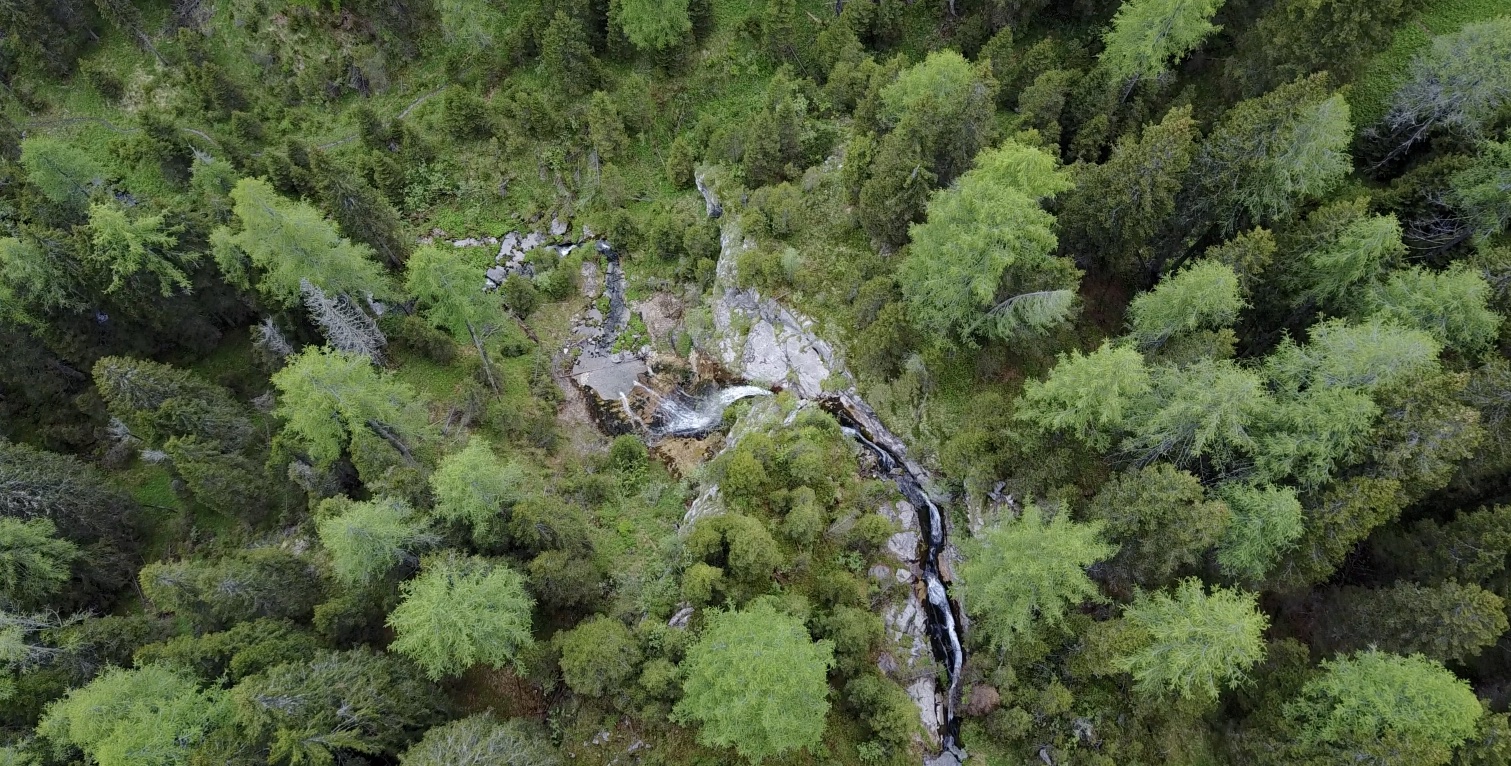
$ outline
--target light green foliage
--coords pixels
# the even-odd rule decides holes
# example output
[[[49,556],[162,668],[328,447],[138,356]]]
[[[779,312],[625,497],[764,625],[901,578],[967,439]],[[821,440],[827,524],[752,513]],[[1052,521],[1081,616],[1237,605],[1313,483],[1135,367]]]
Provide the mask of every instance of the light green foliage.
[[[474,343],[474,334],[480,335],[503,319],[497,300],[478,289],[479,279],[475,268],[470,266],[454,252],[448,253],[433,245],[427,245],[417,250],[407,261],[405,288],[410,295],[420,300],[426,317],[434,324],[449,331],[459,343]]]
[[[1222,328],[1233,323],[1244,306],[1236,273],[1228,265],[1215,261],[1203,260],[1165,278],[1151,291],[1141,294],[1134,299],[1129,309],[1133,335],[1144,348],[1154,348],[1162,345],[1173,336],[1198,330]]]
[[[1362,458],[1380,409],[1367,394],[1352,389],[1316,387],[1301,391],[1283,391],[1275,400],[1265,419],[1255,459],[1259,475],[1272,483],[1293,479],[1306,488],[1315,488],[1328,482],[1340,468],[1354,464]]]
[[[1367,215],[1368,198],[1362,198],[1324,206],[1309,217],[1304,228],[1305,243],[1304,260],[1299,269],[1304,295],[1326,306],[1336,306],[1353,297],[1356,289],[1373,282],[1395,265],[1406,252],[1399,223],[1393,215]]]
[[[26,520],[0,516],[0,607],[11,609],[30,609],[42,607],[70,579],[72,563],[79,557],[79,550],[73,543],[56,537],[56,526],[46,518]]]
[[[323,501],[321,509],[322,518],[317,521],[317,532],[321,542],[331,556],[332,567],[337,578],[349,585],[359,585],[384,577],[394,566],[416,559],[417,550],[435,542],[437,537],[429,532],[428,523],[401,499],[380,497],[368,501],[354,502],[340,498]]]
[[[1471,355],[1484,351],[1497,339],[1502,318],[1488,308],[1490,286],[1481,275],[1458,263],[1441,272],[1431,272],[1418,267],[1394,272],[1384,284],[1375,286],[1366,300],[1367,315],[1405,327],[1423,330],[1444,346]]]
[[[1296,542],[1303,532],[1303,512],[1296,490],[1290,487],[1258,486],[1243,484],[1230,484],[1222,487],[1218,492],[1232,512],[1232,521],[1218,546],[1217,560],[1224,574],[1235,579],[1259,581]]]
[[[1013,640],[1033,634],[1036,623],[1053,626],[1062,623],[1066,610],[1082,602],[1099,600],[1099,590],[1086,574],[1087,567],[1114,554],[1118,548],[1101,541],[1102,523],[1083,524],[1070,521],[1067,513],[1059,513],[1046,521],[1038,508],[1029,503],[1019,519],[1000,523],[961,543],[961,550],[966,560],[960,572],[965,603],[998,650],[1006,650]]]
[[[563,678],[575,692],[590,696],[602,696],[621,688],[624,683],[636,673],[642,655],[640,648],[633,635],[618,619],[600,615],[560,635],[561,666]]]
[[[1390,764],[1432,766],[1449,763],[1453,749],[1473,733],[1483,709],[1468,685],[1437,663],[1417,655],[1406,657],[1371,650],[1322,662],[1323,673],[1305,684],[1299,697],[1284,708],[1287,716],[1299,725],[1299,744],[1312,749],[1321,749],[1341,760],[1354,761],[1372,750],[1381,738],[1400,749],[1393,757],[1374,762]]]
[[[1221,500],[1208,500],[1200,480],[1196,476],[1166,464],[1158,464],[1146,468],[1122,472],[1106,483],[1086,507],[1083,515],[1089,520],[1103,522],[1107,538],[1122,547],[1102,569],[1105,579],[1114,590],[1125,594],[1134,587],[1155,588],[1163,586],[1183,568],[1192,566],[1222,539],[1231,521],[1231,510]]]
[[[1072,186],[1056,168],[1055,158],[1039,150],[1011,141],[978,157],[977,167],[960,178],[955,186],[935,193],[929,202],[927,222],[912,227],[913,244],[899,271],[899,280],[916,324],[940,337],[973,344],[973,335],[1003,338],[1022,330],[1007,310],[1012,300],[1030,293],[1073,289],[1080,275],[1069,261],[1055,258],[1054,217],[1041,208],[1041,201]],[[1068,306],[1062,306],[1055,319],[1068,319]]]
[[[286,421],[285,431],[299,439],[318,463],[328,465],[338,459],[359,430],[366,429],[378,436],[409,448],[407,443],[424,436],[429,430],[428,417],[423,402],[410,387],[393,379],[391,374],[377,372],[366,357],[322,348],[309,347],[289,359],[286,367],[274,374],[272,380],[280,395],[274,413]]]
[[[504,16],[494,4],[485,0],[439,0],[434,4],[439,16],[441,29],[447,41],[458,45],[469,52],[476,53],[492,47],[499,34],[506,29]]]
[[[477,536],[485,535],[492,525],[501,521],[504,504],[514,501],[519,495],[523,474],[517,465],[500,459],[486,440],[479,436],[472,436],[464,449],[444,457],[430,478],[435,498],[434,513],[441,518],[469,523]]]
[[[1187,699],[1215,701],[1223,688],[1237,688],[1246,682],[1246,672],[1265,657],[1263,634],[1270,621],[1258,608],[1258,594],[1218,587],[1207,593],[1199,579],[1187,578],[1176,586],[1173,595],[1164,591],[1140,595],[1123,613],[1129,624],[1149,637],[1143,647],[1118,661],[1118,668],[1132,674],[1140,691],[1153,695],[1170,692]]]
[[[448,701],[409,664],[392,655],[363,647],[349,651],[316,653],[306,661],[286,663],[245,679],[230,692],[241,734],[233,743],[241,751],[249,746],[266,751],[265,762],[272,766],[332,766],[360,753],[380,759],[391,758],[444,716]]]
[[[1016,407],[1015,417],[1032,423],[1046,430],[1063,430],[1074,434],[1096,448],[1105,449],[1122,429],[1133,404],[1150,391],[1150,378],[1141,355],[1133,349],[1104,343],[1100,348],[1084,357],[1078,350],[1062,356],[1045,381],[1028,380]]]
[[[1134,409],[1132,436],[1124,442],[1123,448],[1145,462],[1164,457],[1180,464],[1205,457],[1221,468],[1254,449],[1256,424],[1269,409],[1271,400],[1259,376],[1228,361],[1203,360],[1183,368],[1161,367],[1154,370],[1151,394]]]
[[[239,229],[218,228],[211,237],[216,260],[228,282],[245,289],[250,286],[248,263],[258,271],[258,289],[268,300],[285,307],[293,307],[301,303],[301,280],[306,280],[327,294],[360,298],[369,294],[381,296],[388,294],[387,280],[369,248],[340,237],[336,226],[309,204],[281,198],[265,180],[241,179],[231,193]]]
[[[820,743],[829,706],[826,673],[833,663],[833,644],[828,641],[812,641],[800,620],[779,612],[765,600],[746,610],[709,613],[703,633],[688,651],[683,666],[687,672],[683,697],[674,710],[678,718],[699,723],[699,741],[710,746],[734,747],[740,755],[754,763],[801,748],[815,749]]]
[[[390,648],[416,661],[433,680],[455,675],[478,663],[499,668],[515,660],[517,653],[532,642],[530,630],[532,601],[524,590],[524,578],[508,566],[450,553],[426,557],[419,577],[400,585],[404,601],[389,615],[388,624],[397,635]]]
[[[882,88],[880,93],[886,121],[895,123],[907,115],[941,110],[964,109],[976,91],[984,87],[976,69],[957,52],[952,50],[944,50],[931,54],[922,62],[901,71],[897,78]]]
[[[1243,101],[1227,112],[1203,144],[1193,166],[1199,195],[1191,202],[1226,234],[1240,228],[1240,222],[1257,223],[1285,217],[1300,203],[1317,198],[1334,188],[1353,168],[1347,150],[1353,136],[1349,107],[1341,95],[1327,93],[1325,76],[1315,76],[1282,86],[1260,97]]]
[[[223,693],[216,689],[200,690],[194,680],[179,672],[157,664],[131,670],[112,668],[49,707],[37,730],[40,735],[59,746],[76,746],[101,766],[169,766],[188,763],[193,746],[223,724],[226,716]]]
[[[643,51],[660,51],[673,47],[683,40],[692,29],[688,11],[690,0],[620,0],[618,7],[618,22],[625,35],[635,47]]]
[[[893,81],[887,82],[884,68],[875,72],[880,81],[879,104],[874,104],[881,127],[891,129],[882,139],[877,156],[880,161],[871,163],[872,182],[880,182],[870,194],[862,190],[862,206],[881,189],[893,185],[905,187],[913,180],[922,180],[925,190],[932,182],[950,183],[971,166],[972,159],[993,137],[992,123],[996,86],[983,67],[973,66],[954,50],[933,51],[921,62],[901,70]],[[878,166],[891,163],[891,170],[884,171]],[[912,219],[909,209],[903,221]],[[892,208],[892,215],[904,210]]]
[[[1108,69],[1113,79],[1119,81],[1135,78],[1155,78],[1220,28],[1210,23],[1212,17],[1223,4],[1223,0],[1125,0],[1113,19],[1112,27],[1103,38],[1105,47],[1099,59],[1100,64]]]
[[[28,180],[52,202],[81,210],[92,194],[105,180],[105,170],[84,152],[63,141],[45,136],[33,136],[21,141],[21,165],[26,170]]]
[[[113,279],[105,292],[112,293],[123,287],[130,278],[145,272],[156,279],[158,292],[166,298],[177,291],[190,291],[192,283],[182,267],[198,263],[199,253],[169,252],[177,243],[177,227],[165,226],[163,215],[130,218],[123,209],[112,205],[91,205],[88,225],[93,246],[92,256],[109,269]]]
[[[1340,320],[1329,320],[1309,328],[1309,342],[1303,346],[1285,345],[1266,361],[1266,372],[1271,379],[1289,387],[1353,388],[1371,390],[1417,379],[1435,372],[1438,368],[1439,344],[1428,334],[1420,330],[1404,329],[1378,319],[1356,324]]]
[[[83,307],[85,302],[78,293],[75,280],[67,271],[66,266],[36,242],[10,237],[0,238],[0,300],[0,312],[14,320],[35,326],[45,326],[44,313],[57,310],[75,310]]]
[[[522,718],[499,722],[489,713],[480,713],[435,727],[427,731],[422,739],[404,752],[399,761],[402,766],[560,766],[562,759],[550,742],[548,733],[537,731]]]

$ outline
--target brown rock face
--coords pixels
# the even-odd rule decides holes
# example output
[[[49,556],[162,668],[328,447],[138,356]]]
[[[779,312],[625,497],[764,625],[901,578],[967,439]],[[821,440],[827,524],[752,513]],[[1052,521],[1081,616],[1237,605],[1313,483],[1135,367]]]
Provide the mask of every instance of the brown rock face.
[[[962,712],[968,717],[981,717],[989,714],[997,709],[1002,702],[998,690],[989,685],[979,684],[974,686]]]

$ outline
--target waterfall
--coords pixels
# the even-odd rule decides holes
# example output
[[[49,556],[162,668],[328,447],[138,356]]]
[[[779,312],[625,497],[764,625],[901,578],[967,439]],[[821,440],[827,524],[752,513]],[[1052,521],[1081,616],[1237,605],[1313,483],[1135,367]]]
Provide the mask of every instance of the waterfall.
[[[757,396],[771,396],[771,391],[753,386],[743,385],[723,389],[695,400],[680,391],[662,397],[652,419],[651,429],[653,434],[659,436],[686,436],[700,434],[713,429],[721,420],[724,410],[730,405],[742,399]]]

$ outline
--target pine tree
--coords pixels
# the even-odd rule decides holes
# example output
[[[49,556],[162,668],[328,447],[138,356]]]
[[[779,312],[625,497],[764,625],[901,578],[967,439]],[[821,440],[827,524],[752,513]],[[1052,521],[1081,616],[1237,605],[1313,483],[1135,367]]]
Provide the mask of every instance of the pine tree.
[[[1101,541],[1102,523],[1073,523],[1063,511],[1046,521],[1038,508],[1029,503],[1019,519],[1000,523],[961,543],[966,562],[960,572],[963,599],[998,651],[1005,651],[1015,641],[1032,635],[1041,626],[1061,625],[1068,609],[1086,601],[1099,601],[1099,590],[1086,574],[1086,568],[1113,555],[1118,549]]]
[[[1173,593],[1140,594],[1124,612],[1124,618],[1144,639],[1138,649],[1118,660],[1118,669],[1131,673],[1139,690],[1153,696],[1171,692],[1184,698],[1215,702],[1223,688],[1238,688],[1246,679],[1246,672],[1265,657],[1263,634],[1270,622],[1258,608],[1258,594],[1216,587],[1208,593],[1198,578],[1187,578],[1178,583]]]
[[[1071,186],[1056,169],[1054,158],[1036,149],[1010,141],[1002,147],[982,153],[976,169],[964,175],[956,186],[937,192],[929,202],[928,221],[912,227],[913,246],[898,272],[915,324],[943,339],[972,345],[977,335],[1000,338],[1011,336],[1021,329],[1012,322],[1013,314],[1002,308],[1007,301],[1035,292],[1072,289],[1080,274],[1067,260],[1055,259],[1054,217],[1042,209],[1041,201]],[[1069,313],[1061,310],[1055,318],[1063,321]]]
[[[537,42],[540,52],[540,71],[572,95],[580,95],[591,91],[597,84],[600,78],[598,61],[594,57],[581,21],[558,9],[541,34]]]
[[[1303,511],[1296,490],[1290,487],[1258,486],[1243,484],[1228,484],[1220,488],[1219,495],[1232,511],[1232,520],[1218,546],[1217,560],[1224,574],[1239,580],[1260,581],[1291,548],[1303,533]]]
[[[753,763],[799,749],[819,747],[829,706],[826,673],[833,664],[833,644],[827,640],[814,642],[798,619],[777,612],[769,602],[761,601],[742,611],[715,612],[708,615],[704,631],[689,649],[683,665],[686,673],[682,698],[674,710],[675,719],[699,723],[698,741],[708,746],[731,747]]]
[[[1495,643],[1509,628],[1502,598],[1476,585],[1459,583],[1449,580],[1433,587],[1401,582],[1386,588],[1347,587],[1336,589],[1322,598],[1317,609],[1328,618],[1318,622],[1317,642],[1337,652],[1373,648],[1398,654],[1419,654],[1440,662],[1465,662]]]
[[[389,202],[358,173],[339,163],[323,152],[312,152],[310,159],[310,171],[323,206],[339,226],[342,234],[353,242],[365,244],[391,268],[402,268],[411,249],[397,212]]]
[[[389,615],[388,624],[398,636],[391,645],[392,650],[413,659],[433,680],[455,675],[478,663],[500,668],[516,660],[518,653],[532,642],[530,630],[532,601],[524,590],[524,578],[507,566],[479,558],[447,553],[425,558],[419,577],[400,586],[404,601]]]
[[[1088,520],[1104,524],[1107,539],[1122,546],[1115,556],[1098,570],[1116,592],[1127,593],[1135,587],[1158,588],[1168,582],[1183,568],[1193,565],[1224,537],[1232,518],[1231,510],[1221,500],[1208,500],[1198,477],[1164,464],[1118,474],[1106,483],[1087,505],[1082,515]]]

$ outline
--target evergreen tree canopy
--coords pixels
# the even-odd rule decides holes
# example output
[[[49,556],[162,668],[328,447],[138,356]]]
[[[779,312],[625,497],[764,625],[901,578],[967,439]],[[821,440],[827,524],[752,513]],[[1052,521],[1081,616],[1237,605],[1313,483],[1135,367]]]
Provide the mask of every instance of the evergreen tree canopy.
[[[1038,624],[1053,626],[1062,623],[1065,612],[1081,602],[1099,599],[1099,592],[1085,572],[1089,566],[1112,555],[1118,549],[1101,541],[1102,523],[1081,524],[1069,520],[1067,513],[1059,513],[1046,521],[1038,508],[1029,504],[1019,519],[1003,522],[960,544],[967,563],[960,570],[965,602],[976,617],[976,624],[987,631],[998,650],[1005,650],[1015,639],[1033,634]]]
[[[105,292],[110,293],[121,289],[129,279],[145,272],[157,283],[156,288],[160,295],[167,297],[178,291],[189,292],[192,287],[191,279],[182,268],[198,263],[199,253],[170,252],[176,244],[178,227],[166,226],[162,215],[131,218],[120,207],[96,204],[90,207],[88,224],[93,246],[92,255],[108,269],[111,275],[111,282]]]
[[[39,734],[59,747],[75,746],[101,766],[167,766],[189,763],[194,746],[226,722],[227,714],[223,693],[216,689],[201,690],[193,679],[180,672],[157,664],[130,670],[110,668],[87,685],[77,689],[49,707],[37,730]]]
[[[21,164],[27,173],[27,178],[48,199],[55,203],[82,210],[90,197],[106,181],[104,169],[83,151],[63,141],[43,136],[25,138],[21,143]]]
[[[417,550],[435,542],[437,538],[428,531],[428,524],[404,501],[392,498],[380,498],[359,502],[346,501],[342,498],[323,501],[322,512],[327,515],[317,522],[317,530],[321,543],[331,555],[332,565],[337,578],[350,585],[360,585],[382,577],[394,567],[407,561],[417,561]]]
[[[829,708],[826,673],[833,664],[833,643],[827,640],[813,642],[801,621],[779,612],[768,602],[762,601],[745,610],[708,613],[704,630],[686,654],[683,696],[674,711],[678,718],[700,724],[699,741],[711,746],[731,747],[754,763],[798,749],[819,746]]]
[[[1224,573],[1234,578],[1255,581],[1262,579],[1303,533],[1303,511],[1295,489],[1289,487],[1261,486],[1233,484],[1222,487],[1220,494],[1232,512],[1232,521],[1219,545],[1217,560]]]
[[[665,50],[679,44],[691,30],[692,26],[688,11],[689,0],[620,0],[618,7],[618,22],[628,40],[638,49],[649,52]]]
[[[1103,39],[1105,47],[1099,60],[1116,81],[1157,77],[1205,39],[1222,28],[1209,23],[1212,17],[1223,4],[1223,0],[1125,0],[1113,19],[1112,27]]]
[[[478,558],[447,553],[430,556],[423,561],[420,576],[401,585],[403,600],[387,619],[397,636],[390,648],[414,660],[433,680],[455,675],[478,663],[499,668],[515,660],[519,651],[533,641],[530,632],[532,600],[524,591],[524,578],[510,567]]]
[[[970,344],[977,335],[994,338],[1041,332],[1068,319],[1071,295],[1080,273],[1066,260],[1055,258],[1054,217],[1042,209],[1041,201],[1072,186],[1056,169],[1054,158],[1036,149],[1012,141],[981,154],[975,169],[964,175],[956,186],[935,193],[929,203],[928,221],[912,228],[913,245],[900,268],[899,279],[916,324],[940,337]],[[1025,317],[1013,311],[1013,302],[1036,295],[1062,295],[1066,297]]]
[[[1134,405],[1150,391],[1150,377],[1141,355],[1133,349],[1105,344],[1087,356],[1073,350],[1068,355],[1062,354],[1046,381],[1027,381],[1014,416],[1048,430],[1064,430],[1076,435],[1094,447],[1106,448],[1121,431]]]
[[[1244,683],[1246,672],[1265,657],[1263,634],[1270,621],[1258,608],[1258,594],[1216,587],[1209,594],[1198,579],[1188,578],[1178,583],[1173,593],[1159,592],[1141,595],[1124,611],[1124,619],[1148,638],[1137,650],[1118,661],[1119,668],[1132,674],[1139,689],[1152,695],[1170,691],[1182,697],[1215,701],[1223,688],[1236,688]]]

